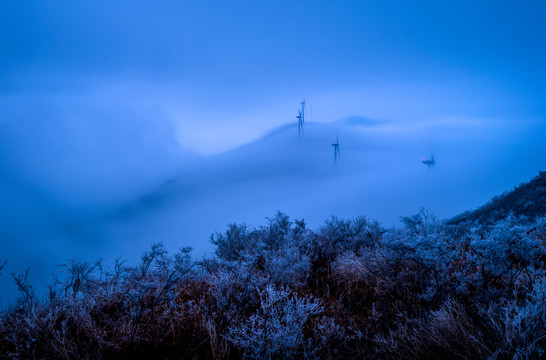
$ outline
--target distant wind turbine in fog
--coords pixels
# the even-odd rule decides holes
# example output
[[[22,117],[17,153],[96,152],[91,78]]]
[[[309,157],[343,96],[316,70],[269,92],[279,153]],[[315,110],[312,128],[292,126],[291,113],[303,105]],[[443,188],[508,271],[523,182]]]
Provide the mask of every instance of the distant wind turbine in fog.
[[[334,148],[334,159],[336,164],[337,164],[337,160],[339,152],[339,143],[337,135],[336,138],[336,142],[331,144]]]
[[[298,116],[295,117],[298,119],[298,135],[302,135],[300,134],[303,133],[303,128],[305,117],[305,100],[304,100],[300,103],[301,105],[301,110],[298,110]]]
[[[423,158],[422,161],[423,164],[427,165],[429,169],[435,165],[435,161],[433,156],[431,156],[431,158],[427,160],[428,159]]]
[[[298,119],[298,135],[301,135],[301,132],[303,132],[303,125],[302,118],[302,114],[300,110],[298,110],[298,116],[295,117]]]

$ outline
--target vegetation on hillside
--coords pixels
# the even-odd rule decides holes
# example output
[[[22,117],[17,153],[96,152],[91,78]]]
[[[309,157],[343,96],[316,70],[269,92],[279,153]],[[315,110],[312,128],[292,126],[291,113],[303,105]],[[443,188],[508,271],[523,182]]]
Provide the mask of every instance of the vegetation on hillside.
[[[13,276],[21,293],[18,301],[0,315],[0,358],[21,359],[385,359],[530,359],[543,357],[546,344],[546,218],[509,216],[484,222],[470,221],[447,225],[423,209],[418,214],[402,218],[403,228],[386,230],[378,223],[363,217],[348,219],[330,218],[317,230],[309,229],[303,220],[293,220],[281,212],[268,219],[265,226],[254,228],[244,224],[230,224],[224,232],[214,234],[210,240],[217,248],[214,258],[195,260],[187,247],[172,256],[158,243],[145,253],[137,266],[127,266],[120,260],[109,266],[72,261],[62,266],[67,275],[50,285],[47,298],[37,298],[25,274]]]
[[[530,181],[519,185],[510,191],[507,192],[493,198],[486,204],[473,211],[468,211],[449,220],[448,224],[457,224],[463,222],[472,222],[476,221],[483,224],[491,224],[506,217],[511,214],[517,217],[523,216],[532,220],[546,215],[546,172],[540,171],[538,175]]]

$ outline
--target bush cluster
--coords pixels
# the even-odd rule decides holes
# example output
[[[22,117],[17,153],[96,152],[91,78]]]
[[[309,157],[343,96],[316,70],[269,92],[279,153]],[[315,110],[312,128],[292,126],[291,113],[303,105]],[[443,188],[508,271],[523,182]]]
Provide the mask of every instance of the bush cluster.
[[[403,228],[386,230],[378,222],[362,217],[351,219],[330,218],[320,229],[310,230],[303,220],[293,220],[281,212],[268,219],[266,225],[256,228],[243,224],[229,224],[225,232],[213,234],[211,241],[216,247],[215,257],[198,260],[192,258],[190,249],[184,248],[172,256],[158,243],[145,253],[137,266],[129,266],[118,260],[108,269],[100,263],[90,264],[73,261],[62,266],[66,275],[51,285],[47,298],[37,298],[25,274],[13,276],[21,292],[18,302],[0,314],[0,357],[16,359],[365,359],[533,359],[542,357],[546,346],[546,219],[506,218],[490,224],[446,224],[422,209],[417,215],[402,218]]]

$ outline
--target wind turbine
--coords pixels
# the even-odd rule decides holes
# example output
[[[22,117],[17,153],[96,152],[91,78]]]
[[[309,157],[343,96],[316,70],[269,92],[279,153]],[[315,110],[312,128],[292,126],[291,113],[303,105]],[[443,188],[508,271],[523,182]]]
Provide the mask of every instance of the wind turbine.
[[[334,159],[336,164],[337,164],[337,160],[339,152],[339,143],[337,135],[336,138],[336,142],[331,144],[334,148]]]
[[[305,98],[301,103],[300,101],[301,107],[302,124],[302,126],[303,126],[305,118]]]
[[[428,159],[423,158],[422,161],[423,164],[427,165],[429,169],[435,165],[435,161],[433,156],[431,156],[431,158],[427,160]]]
[[[301,134],[303,131],[303,116],[301,110],[298,110],[298,116],[295,117],[298,119],[298,135],[302,135]]]
[[[303,127],[305,119],[305,100],[304,100],[300,103],[301,105],[301,110],[298,110],[298,116],[295,117],[298,119],[298,135],[302,135],[300,134],[303,133]]]

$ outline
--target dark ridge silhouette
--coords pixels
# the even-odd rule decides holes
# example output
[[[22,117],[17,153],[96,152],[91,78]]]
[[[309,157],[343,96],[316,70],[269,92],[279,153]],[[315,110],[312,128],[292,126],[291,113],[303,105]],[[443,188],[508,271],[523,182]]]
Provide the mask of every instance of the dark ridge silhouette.
[[[464,222],[473,222],[477,221],[483,224],[490,224],[507,217],[511,215],[518,217],[522,216],[527,218],[533,220],[546,214],[546,172],[539,170],[539,174],[528,182],[520,184],[513,189],[493,198],[486,204],[472,211],[467,211],[448,220],[448,224],[458,224]]]

